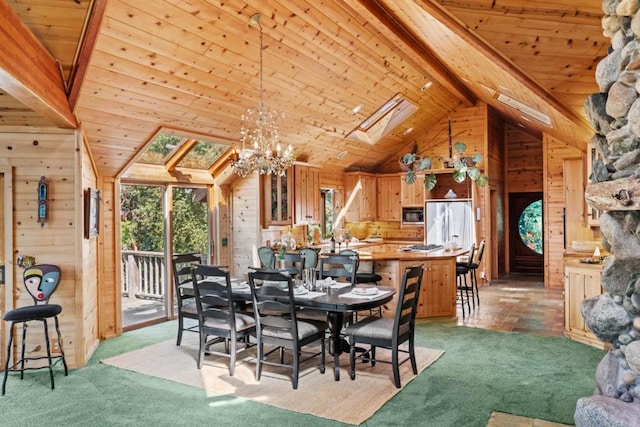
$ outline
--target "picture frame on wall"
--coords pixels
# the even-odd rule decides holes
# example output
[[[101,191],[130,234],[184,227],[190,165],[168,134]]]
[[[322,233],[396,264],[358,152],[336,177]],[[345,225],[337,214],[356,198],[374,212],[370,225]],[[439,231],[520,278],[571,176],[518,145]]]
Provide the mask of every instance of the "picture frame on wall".
[[[84,197],[84,233],[87,240],[98,236],[99,232],[99,213],[100,191],[96,189],[89,188],[85,190]]]

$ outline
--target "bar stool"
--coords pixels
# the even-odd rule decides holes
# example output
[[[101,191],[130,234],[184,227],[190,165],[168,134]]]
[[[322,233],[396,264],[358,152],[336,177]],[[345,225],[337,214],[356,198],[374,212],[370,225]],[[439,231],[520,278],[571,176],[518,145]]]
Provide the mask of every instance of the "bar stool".
[[[60,305],[48,303],[49,298],[58,286],[61,272],[59,267],[52,265],[42,264],[29,267],[24,271],[23,280],[26,288],[34,301],[34,305],[17,308],[6,313],[3,318],[6,322],[11,322],[2,387],[2,395],[4,395],[9,371],[15,372],[20,370],[20,379],[24,379],[24,370],[39,369],[45,367],[25,367],[25,362],[34,360],[47,359],[52,389],[55,389],[52,366],[61,360],[64,367],[64,375],[69,375],[63,349],[61,333],[60,333],[58,317],[62,310]],[[42,321],[43,325],[47,356],[25,357],[25,347],[27,323],[31,321]],[[21,358],[10,366],[11,355],[15,327],[17,323],[22,323],[22,329]],[[52,357],[48,329],[48,321],[50,317],[54,319],[55,327],[57,334],[60,356]],[[20,368],[16,369],[19,364]]]
[[[461,302],[461,306],[463,319],[465,318],[465,295],[466,297],[466,304],[470,315],[471,309],[469,291],[471,291],[471,302],[473,303],[473,307],[475,310],[475,300],[471,266],[474,259],[474,255],[476,251],[476,247],[473,243],[469,252],[468,259],[464,262],[456,262],[456,281],[457,289],[459,292],[459,297]],[[470,283],[467,282],[467,276],[469,276]]]

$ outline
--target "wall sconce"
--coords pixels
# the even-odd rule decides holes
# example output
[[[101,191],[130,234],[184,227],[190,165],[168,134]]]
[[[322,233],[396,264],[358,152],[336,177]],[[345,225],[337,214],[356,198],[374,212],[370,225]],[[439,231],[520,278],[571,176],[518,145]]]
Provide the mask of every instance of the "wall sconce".
[[[43,227],[48,218],[48,184],[44,176],[42,176],[38,184],[38,199],[37,216],[37,220]]]

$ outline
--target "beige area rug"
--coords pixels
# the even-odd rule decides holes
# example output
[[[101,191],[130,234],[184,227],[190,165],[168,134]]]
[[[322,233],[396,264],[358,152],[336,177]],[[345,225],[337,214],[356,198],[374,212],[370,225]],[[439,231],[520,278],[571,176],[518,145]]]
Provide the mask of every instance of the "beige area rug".
[[[487,427],[569,427],[569,425],[563,424],[537,419],[520,416],[498,412],[493,412],[488,422]]]
[[[217,356],[206,356],[202,369],[198,370],[196,365],[197,349],[197,339],[195,334],[188,334],[183,339],[183,344],[179,347],[175,345],[175,339],[160,343],[111,358],[102,360],[104,364],[204,389],[208,396],[230,395],[289,410],[313,415],[352,424],[360,424],[373,415],[383,404],[400,391],[394,386],[391,364],[378,363],[372,368],[369,364],[358,362],[356,366],[356,380],[351,380],[348,373],[349,355],[344,353],[341,358],[341,381],[333,381],[333,359],[327,353],[327,367],[324,375],[319,372],[319,358],[313,358],[301,365],[298,389],[293,391],[289,372],[277,367],[264,365],[261,381],[255,381],[255,347],[240,354],[233,378],[229,376],[228,368],[229,358]],[[418,371],[421,372],[441,356],[443,351],[417,347],[416,352]],[[399,368],[403,387],[415,377],[411,371],[410,363],[406,362]],[[378,350],[378,357],[385,355],[383,350]],[[358,406],[353,404],[357,395]]]

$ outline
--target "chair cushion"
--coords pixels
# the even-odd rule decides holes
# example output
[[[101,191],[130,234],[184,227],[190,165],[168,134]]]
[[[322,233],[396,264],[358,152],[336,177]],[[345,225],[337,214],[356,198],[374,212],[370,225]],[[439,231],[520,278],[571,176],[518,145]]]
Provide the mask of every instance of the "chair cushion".
[[[253,316],[243,313],[235,313],[236,329],[237,331],[241,331],[245,329],[250,328],[255,326],[255,320]],[[211,328],[225,330],[230,330],[230,324],[222,319],[218,318],[205,318],[204,322],[204,326]]]
[[[3,318],[6,321],[16,322],[42,319],[55,317],[62,312],[62,306],[55,304],[48,304],[44,305],[36,305],[20,307],[6,313]]]
[[[352,336],[356,339],[361,338],[386,339],[392,340],[394,320],[389,318],[373,317],[368,317],[351,325],[346,328],[345,333]]]
[[[328,326],[326,322],[320,321],[298,319],[298,339],[302,340],[315,334],[317,334],[326,330]],[[262,336],[291,340],[292,338],[291,333],[286,330],[269,326],[264,326],[262,329]]]
[[[465,266],[456,266],[456,273],[457,275],[466,274],[469,272],[469,268]]]
[[[193,300],[188,302],[183,302],[181,311],[184,313],[188,314],[197,315],[197,309],[196,304]]]

